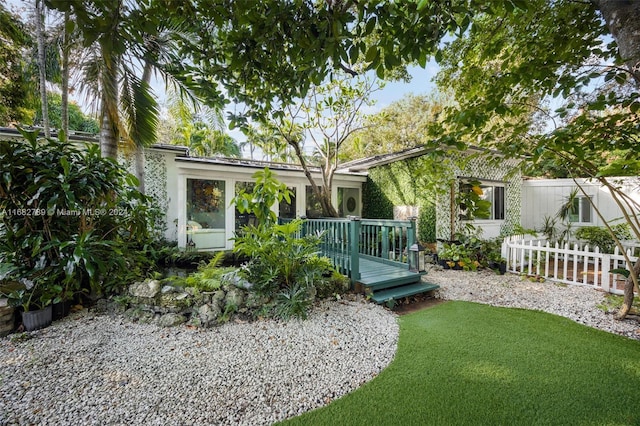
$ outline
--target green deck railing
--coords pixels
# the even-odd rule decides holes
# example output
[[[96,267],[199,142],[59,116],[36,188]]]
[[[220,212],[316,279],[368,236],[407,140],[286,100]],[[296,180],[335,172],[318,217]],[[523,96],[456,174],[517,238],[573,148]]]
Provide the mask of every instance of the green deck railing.
[[[408,256],[409,248],[416,240],[416,220],[388,220],[362,219],[358,217],[343,218],[305,219],[302,230],[302,235],[315,234],[321,238],[320,248],[324,256],[329,257],[336,268],[341,272],[349,276],[353,285],[360,277],[360,258],[365,256],[386,263],[408,264]]]

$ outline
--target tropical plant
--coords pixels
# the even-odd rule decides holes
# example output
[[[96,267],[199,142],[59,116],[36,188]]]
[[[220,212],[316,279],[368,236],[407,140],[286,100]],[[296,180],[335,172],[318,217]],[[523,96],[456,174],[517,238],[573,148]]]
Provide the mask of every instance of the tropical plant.
[[[274,313],[279,317],[303,316],[318,292],[323,295],[342,292],[345,281],[336,278],[334,269],[329,261],[320,257],[318,248],[320,240],[316,235],[299,236],[303,222],[298,219],[284,224],[274,224],[264,227],[245,227],[243,233],[235,238],[234,251],[243,255],[250,259],[239,271],[240,275],[252,285],[250,291],[274,300]]]
[[[271,208],[277,203],[286,200],[289,204],[291,201],[291,190],[283,183],[277,180],[276,176],[267,166],[263,170],[255,172],[252,176],[255,181],[252,187],[252,191],[248,193],[245,188],[240,189],[232,201],[241,214],[254,214],[257,220],[257,227],[269,227],[277,221],[277,217],[275,213]]]
[[[583,240],[593,247],[599,247],[604,252],[611,253],[616,245],[616,240],[624,240],[629,239],[631,235],[628,224],[625,223],[611,226],[611,230],[613,231],[613,236],[606,227],[592,226],[585,226],[576,230],[575,237],[580,240]]]
[[[194,272],[185,277],[181,277],[173,276],[169,277],[164,280],[176,286],[190,287],[202,291],[215,291],[222,287],[224,276],[238,269],[234,267],[221,267],[220,264],[225,256],[225,252],[218,252],[207,262],[202,261],[199,265],[196,272]]]
[[[67,298],[78,292],[110,293],[126,285],[125,275],[135,272],[144,273],[151,265],[142,261],[136,254],[153,241],[152,225],[157,213],[150,205],[150,200],[133,189],[136,180],[113,160],[101,158],[98,146],[91,145],[82,150],[68,143],[49,139],[38,141],[35,133],[22,131],[25,142],[0,141],[0,217],[0,259],[3,275],[0,279],[21,282],[27,292],[33,293],[29,300],[40,298],[35,293],[51,294],[56,292]]]
[[[26,27],[21,23],[20,18],[6,9],[6,3],[2,2],[0,6],[0,37],[2,41],[0,48],[0,124],[5,125],[18,122],[31,123],[37,101],[34,96],[36,92],[26,70],[26,62],[23,58],[23,52],[30,47],[32,40]]]

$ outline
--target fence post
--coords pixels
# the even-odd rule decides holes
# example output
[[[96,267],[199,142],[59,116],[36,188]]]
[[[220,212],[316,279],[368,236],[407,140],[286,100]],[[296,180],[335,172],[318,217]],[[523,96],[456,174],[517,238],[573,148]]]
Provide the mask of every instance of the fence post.
[[[359,256],[360,234],[361,226],[360,217],[355,216],[351,216],[349,221],[350,227],[350,245],[351,283],[352,289],[357,279],[358,281],[360,277],[359,264]]]
[[[610,271],[611,255],[608,253],[604,253],[602,257],[601,288],[606,292],[610,292],[610,288],[611,282],[613,277],[610,275]]]
[[[307,230],[308,224],[307,217],[305,216],[301,216],[300,218],[302,221],[302,225],[300,229],[301,238],[303,238],[307,235],[308,231]]]

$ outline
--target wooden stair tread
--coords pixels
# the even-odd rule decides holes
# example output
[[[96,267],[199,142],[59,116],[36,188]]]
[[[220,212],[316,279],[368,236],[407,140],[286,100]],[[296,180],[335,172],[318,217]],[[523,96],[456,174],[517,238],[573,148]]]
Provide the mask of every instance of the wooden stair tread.
[[[398,286],[375,292],[371,295],[371,299],[377,303],[383,303],[393,299],[398,299],[438,289],[440,286],[436,284],[419,282],[411,284]]]

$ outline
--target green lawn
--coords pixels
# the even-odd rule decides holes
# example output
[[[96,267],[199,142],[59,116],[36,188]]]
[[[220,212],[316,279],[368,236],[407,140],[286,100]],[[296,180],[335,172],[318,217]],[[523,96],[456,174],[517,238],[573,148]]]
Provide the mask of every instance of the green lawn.
[[[322,408],[290,420],[286,424],[317,425],[532,425],[640,425],[640,342],[579,325],[567,319],[541,312],[502,308],[466,302],[448,302],[400,318],[401,329],[397,356],[390,366],[376,378],[356,391]]]

